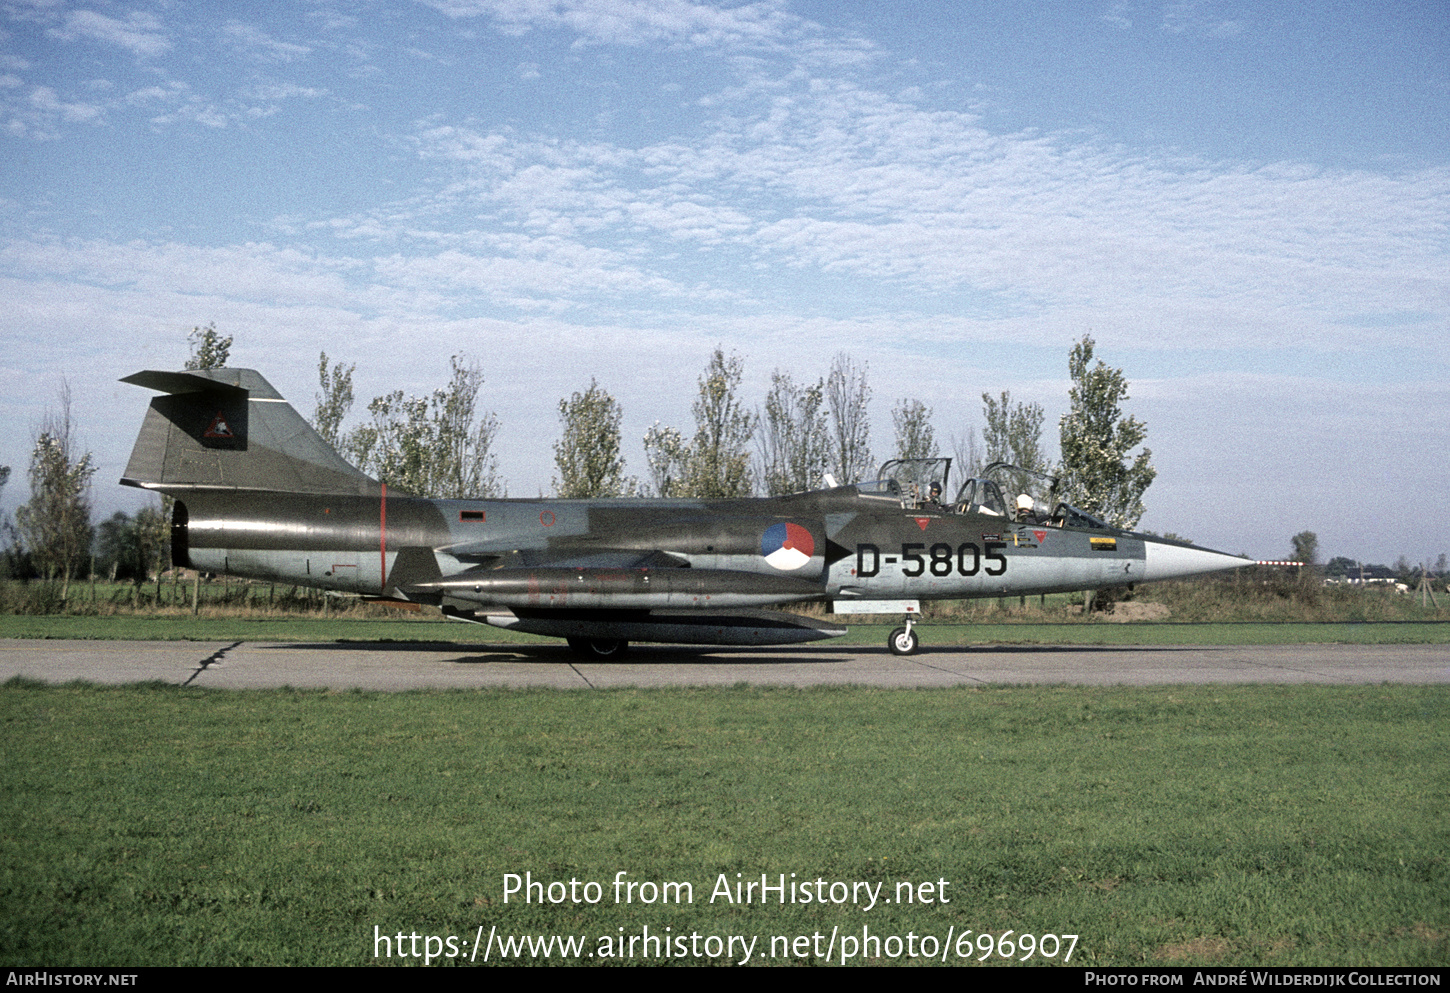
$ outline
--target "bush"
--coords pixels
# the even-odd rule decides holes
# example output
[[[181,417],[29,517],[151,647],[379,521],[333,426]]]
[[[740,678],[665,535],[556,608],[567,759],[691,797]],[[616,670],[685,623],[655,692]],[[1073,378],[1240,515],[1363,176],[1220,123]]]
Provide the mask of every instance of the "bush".
[[[11,614],[40,615],[61,613],[65,605],[61,598],[61,586],[59,582],[30,581],[6,579],[0,579],[0,612]]]

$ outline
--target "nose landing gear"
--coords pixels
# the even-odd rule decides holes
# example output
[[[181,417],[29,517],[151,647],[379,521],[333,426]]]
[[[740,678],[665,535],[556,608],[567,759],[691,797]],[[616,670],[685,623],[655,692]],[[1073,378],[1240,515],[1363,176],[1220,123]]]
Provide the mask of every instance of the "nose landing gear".
[[[918,635],[912,630],[913,618],[908,615],[904,627],[894,630],[888,638],[888,646],[892,653],[901,656],[911,655],[917,652],[919,645]]]
[[[894,654],[903,656],[915,654],[919,647],[919,638],[912,628],[920,616],[920,601],[916,599],[871,600],[842,598],[833,602],[832,611],[841,614],[905,614],[905,626],[892,631],[887,642],[888,649]]]

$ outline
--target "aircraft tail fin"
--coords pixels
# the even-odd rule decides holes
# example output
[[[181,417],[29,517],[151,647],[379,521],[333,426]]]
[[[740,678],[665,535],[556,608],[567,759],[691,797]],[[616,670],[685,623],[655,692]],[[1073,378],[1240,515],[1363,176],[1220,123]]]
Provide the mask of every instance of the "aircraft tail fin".
[[[198,488],[253,489],[291,492],[372,495],[381,491],[378,483],[345,461],[258,372],[248,369],[225,368],[209,370],[139,372],[120,380],[166,393],[152,400],[121,483],[164,491]]]

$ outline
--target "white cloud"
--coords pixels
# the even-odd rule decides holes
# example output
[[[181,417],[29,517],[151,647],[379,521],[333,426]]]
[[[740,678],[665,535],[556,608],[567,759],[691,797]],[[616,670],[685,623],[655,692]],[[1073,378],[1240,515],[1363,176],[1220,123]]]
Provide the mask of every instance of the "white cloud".
[[[3,129],[12,136],[43,140],[58,137],[62,123],[78,123],[101,124],[104,120],[104,107],[98,104],[63,100],[52,86],[33,86],[22,97],[21,92],[25,85],[23,80],[15,79],[13,84],[7,82],[0,90],[0,111],[4,120]]]
[[[171,47],[171,43],[165,36],[161,22],[154,15],[133,10],[123,21],[90,10],[77,10],[69,13],[62,28],[51,29],[50,35],[66,40],[86,38],[120,46],[129,50],[139,57],[153,57],[161,54]]]
[[[989,307],[979,317],[1025,314],[1064,325],[1082,320],[1126,333],[1153,332],[1163,345],[1262,348],[1315,336],[1328,347],[1352,343],[1359,332],[1336,321],[1344,313],[1414,310],[1447,318],[1450,276],[1443,252],[1443,218],[1450,209],[1450,170],[1432,169],[1395,175],[1307,167],[1157,159],[1067,136],[991,134],[969,114],[928,110],[850,85],[804,78],[752,84],[729,96],[696,142],[639,147],[533,141],[451,127],[420,133],[421,152],[464,167],[444,188],[422,198],[396,220],[483,208],[492,224],[580,239],[603,235],[625,250],[659,253],[665,240],[735,247],[764,265],[862,278],[935,294],[984,293]],[[1405,332],[1421,345],[1437,348],[1431,324]]]
[[[307,17],[317,23],[325,31],[335,31],[355,28],[358,24],[358,19],[353,16],[340,13],[334,10],[324,9],[308,11]]]
[[[1213,8],[1217,5],[1211,0],[1178,0],[1164,5],[1162,27],[1164,31],[1175,34],[1189,34],[1221,38],[1233,37],[1242,33],[1246,29],[1242,21],[1216,16]]]
[[[296,98],[317,98],[327,95],[328,90],[322,88],[306,87],[288,83],[275,83],[271,84],[255,84],[244,88],[240,91],[242,96],[248,99],[275,101]]]
[[[1130,5],[1124,0],[1118,0],[1109,5],[1102,15],[1100,19],[1117,27],[1125,30],[1132,27],[1132,19],[1128,16],[1131,11]]]
[[[66,280],[146,294],[207,294],[229,299],[260,301],[276,304],[344,303],[354,297],[346,282],[346,273],[357,265],[345,260],[329,260],[295,249],[256,242],[218,248],[204,248],[177,243],[150,243],[139,241],[122,244],[93,240],[12,240],[0,247],[0,259],[9,273],[44,283]]]
[[[68,121],[93,121],[99,119],[101,113],[99,108],[93,105],[65,102],[60,100],[52,88],[37,85],[31,92],[29,99],[32,106],[41,111],[58,115]]]
[[[679,0],[423,0],[428,5],[453,18],[488,17],[506,33],[521,34],[535,28],[570,30],[589,42],[637,45],[660,42],[709,47],[776,42],[800,20],[788,14],[780,3],[765,2],[725,8]]]
[[[193,92],[186,83],[176,80],[168,80],[165,84],[143,87],[126,95],[125,104],[149,110],[156,104],[162,105],[163,111],[150,117],[149,121],[154,129],[163,129],[181,122],[191,122],[218,129],[227,127],[232,115],[201,95]]]
[[[275,61],[294,61],[308,55],[312,50],[310,46],[280,41],[255,26],[232,19],[222,29],[222,36],[238,49],[262,58]]]
[[[598,293],[641,292],[662,296],[676,296],[682,291],[669,281],[623,263],[617,253],[549,239],[519,243],[517,254],[481,254],[449,250],[427,257],[392,256],[375,260],[376,273],[385,284],[418,290],[457,289],[483,293],[499,304],[529,308],[544,306],[559,299],[559,287],[569,286],[571,298]]]
[[[125,98],[126,103],[138,106],[144,106],[156,101],[173,101],[179,99],[183,99],[187,88],[184,84],[172,80],[167,86],[156,85],[139,88],[127,94]]]

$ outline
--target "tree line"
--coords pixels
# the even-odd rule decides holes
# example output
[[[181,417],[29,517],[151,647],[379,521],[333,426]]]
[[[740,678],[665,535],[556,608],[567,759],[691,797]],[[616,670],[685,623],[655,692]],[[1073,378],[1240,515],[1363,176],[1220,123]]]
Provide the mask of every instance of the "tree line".
[[[622,406],[593,378],[587,388],[559,401],[560,436],[554,445],[554,494],[562,498],[653,497],[735,498],[756,494],[774,496],[871,479],[880,464],[872,444],[868,368],[843,351],[834,357],[827,374],[811,383],[776,369],[762,405],[752,407],[742,395],[744,359],[717,346],[697,381],[693,431],[655,422],[643,437],[645,477],[627,475],[622,449]],[[1060,476],[1058,497],[1116,526],[1132,529],[1144,513],[1143,495],[1155,476],[1149,449],[1134,452],[1146,438],[1146,425],[1120,410],[1130,391],[1123,372],[1094,359],[1095,341],[1086,335],[1070,351],[1069,411],[1059,420],[1061,462],[1051,461],[1042,438],[1044,414],[1041,404],[1014,402],[1009,391],[982,394],[984,427],[979,445],[974,428],[950,439],[962,479],[997,461],[1023,469],[1005,480],[1010,492],[1044,497],[1042,475]],[[357,466],[391,485],[419,495],[441,498],[490,497],[503,493],[492,448],[498,424],[496,415],[477,412],[483,377],[478,365],[455,355],[449,384],[427,396],[405,396],[400,390],[369,402],[370,420],[344,433],[340,428],[353,404],[352,365],[332,364],[324,352],[319,359],[319,389],[313,422],[320,434]],[[931,407],[919,399],[904,399],[893,406],[891,459],[938,458],[942,453]]]
[[[169,560],[170,498],[163,498],[160,507],[145,507],[134,514],[118,511],[98,526],[92,524],[91,484],[96,468],[92,452],[80,452],[68,384],[62,382],[56,409],[46,415],[36,435],[28,472],[31,498],[16,511],[15,520],[0,516],[0,578],[41,578],[48,582],[59,581],[61,602],[69,598],[71,582],[85,569],[91,577],[130,578],[138,587],[151,574],[159,575]],[[233,338],[219,335],[214,324],[193,329],[189,336],[190,354],[185,369],[220,368],[226,361]],[[11,467],[0,465],[0,492],[9,480]]]
[[[844,352],[836,354],[825,376],[801,382],[777,368],[762,404],[753,407],[741,396],[745,360],[716,347],[697,382],[693,432],[655,422],[644,436],[646,476],[627,476],[621,436],[622,406],[596,381],[558,402],[560,435],[554,446],[554,494],[562,498],[658,496],[708,498],[779,495],[871,479],[880,463],[872,444],[868,368]],[[1059,421],[1060,462],[1052,463],[1042,441],[1043,406],[1014,401],[1009,392],[982,393],[984,425],[979,443],[974,427],[949,438],[961,480],[994,462],[1008,462],[1028,471],[1006,481],[1010,491],[1045,496],[1035,472],[1060,475],[1058,497],[1118,527],[1133,528],[1144,512],[1142,497],[1155,475],[1148,448],[1132,453],[1146,438],[1146,426],[1120,411],[1129,389],[1123,372],[1095,359],[1093,338],[1085,336],[1070,351],[1069,411]],[[319,388],[312,423],[321,436],[360,469],[400,490],[431,498],[496,498],[506,493],[494,449],[499,419],[479,406],[485,378],[478,363],[458,354],[451,358],[449,382],[421,397],[398,390],[370,400],[365,421],[343,430],[355,400],[352,379],[356,366],[331,361],[324,351],[318,359]],[[96,528],[91,521],[90,484],[95,468],[91,455],[79,451],[68,396],[63,388],[58,412],[48,417],[37,434],[29,469],[31,499],[10,519],[0,520],[7,573],[61,581],[63,600],[80,569],[141,582],[168,561],[170,502],[132,514],[118,512]],[[929,404],[907,398],[892,407],[890,458],[940,458],[942,446]],[[186,370],[225,367],[233,341],[210,325],[191,330]],[[11,471],[0,465],[0,489]]]

